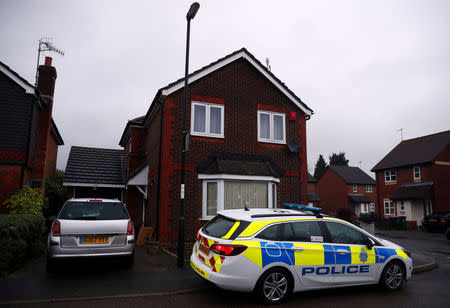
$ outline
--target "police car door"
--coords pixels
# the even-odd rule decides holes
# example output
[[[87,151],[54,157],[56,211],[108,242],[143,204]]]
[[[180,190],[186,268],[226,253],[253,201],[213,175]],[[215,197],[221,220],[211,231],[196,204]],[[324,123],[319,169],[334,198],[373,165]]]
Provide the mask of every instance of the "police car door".
[[[336,284],[354,284],[372,282],[376,281],[378,270],[378,266],[376,262],[375,248],[367,246],[368,240],[367,236],[349,225],[335,221],[324,221],[330,234],[333,246],[335,258],[335,265],[333,271],[334,280]]]
[[[331,272],[331,267],[335,262],[334,252],[332,246],[324,244],[324,236],[317,220],[308,220],[298,221],[290,223],[294,232],[291,251],[293,251],[292,257],[296,272],[303,287],[308,288],[325,287],[334,283],[333,276]]]

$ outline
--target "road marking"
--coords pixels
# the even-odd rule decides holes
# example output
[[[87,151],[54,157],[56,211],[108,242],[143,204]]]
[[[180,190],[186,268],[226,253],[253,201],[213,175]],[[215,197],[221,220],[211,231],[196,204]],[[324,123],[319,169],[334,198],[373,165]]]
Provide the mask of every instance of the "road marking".
[[[0,305],[25,304],[51,303],[63,302],[68,301],[77,301],[94,300],[115,299],[120,298],[141,297],[164,296],[170,296],[188,293],[210,288],[211,287],[203,287],[199,288],[195,288],[177,291],[160,292],[146,293],[122,294],[102,296],[88,297],[78,297],[56,298],[47,299],[29,300],[22,300],[4,301],[0,302]]]

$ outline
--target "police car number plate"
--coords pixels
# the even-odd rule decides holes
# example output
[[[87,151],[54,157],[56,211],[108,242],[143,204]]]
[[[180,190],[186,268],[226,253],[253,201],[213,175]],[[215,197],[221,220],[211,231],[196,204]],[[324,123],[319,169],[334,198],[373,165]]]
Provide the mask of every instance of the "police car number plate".
[[[209,255],[210,251],[210,249],[209,248],[205,246],[200,244],[199,246],[199,250],[205,254],[207,256]]]

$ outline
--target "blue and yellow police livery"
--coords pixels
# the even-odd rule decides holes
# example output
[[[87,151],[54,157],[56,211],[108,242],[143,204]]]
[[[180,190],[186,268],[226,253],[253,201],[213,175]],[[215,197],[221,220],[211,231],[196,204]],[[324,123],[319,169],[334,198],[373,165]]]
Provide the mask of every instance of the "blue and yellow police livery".
[[[224,289],[248,292],[255,291],[267,302],[275,303],[283,300],[293,292],[315,289],[379,283],[391,291],[402,287],[403,283],[411,277],[412,261],[408,252],[396,244],[376,237],[349,223],[339,219],[321,216],[315,208],[299,207],[304,210],[272,209],[256,209],[228,210],[222,211],[198,232],[191,257],[191,266],[199,275]]]

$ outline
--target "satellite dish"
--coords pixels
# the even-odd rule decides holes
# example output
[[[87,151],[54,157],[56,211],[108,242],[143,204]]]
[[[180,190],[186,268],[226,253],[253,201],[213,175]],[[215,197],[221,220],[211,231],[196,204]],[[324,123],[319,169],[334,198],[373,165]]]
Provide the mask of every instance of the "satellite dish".
[[[300,144],[299,146],[298,142],[294,141],[289,141],[288,143],[288,147],[290,151],[294,153],[295,152],[299,152],[300,148]]]

